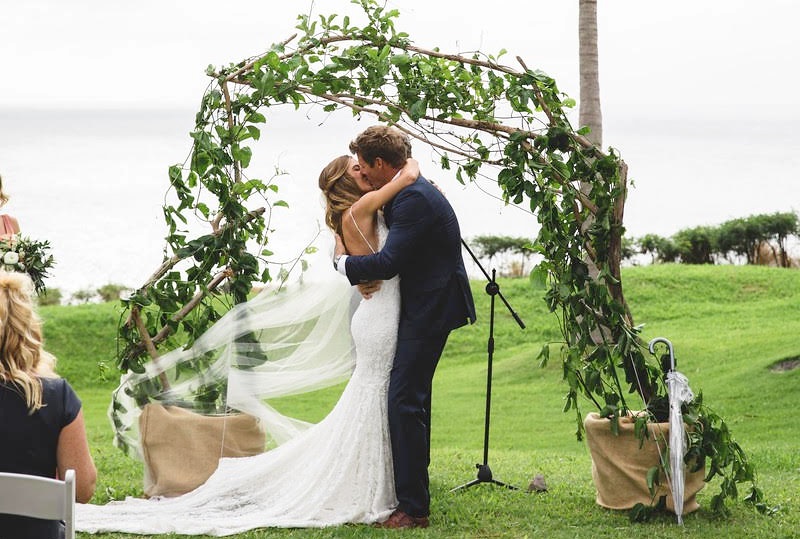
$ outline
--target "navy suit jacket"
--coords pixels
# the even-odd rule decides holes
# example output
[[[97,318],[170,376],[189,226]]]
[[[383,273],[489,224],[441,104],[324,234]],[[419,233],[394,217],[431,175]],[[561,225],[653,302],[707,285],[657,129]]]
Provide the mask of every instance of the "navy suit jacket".
[[[398,336],[400,340],[420,338],[443,333],[475,321],[475,308],[462,256],[460,229],[456,216],[450,204],[437,188],[421,176],[413,184],[403,189],[384,209],[384,217],[389,227],[388,237],[382,249],[377,254],[362,256],[349,256],[346,260],[346,272],[351,284],[377,279],[385,280],[400,275],[401,311]]]

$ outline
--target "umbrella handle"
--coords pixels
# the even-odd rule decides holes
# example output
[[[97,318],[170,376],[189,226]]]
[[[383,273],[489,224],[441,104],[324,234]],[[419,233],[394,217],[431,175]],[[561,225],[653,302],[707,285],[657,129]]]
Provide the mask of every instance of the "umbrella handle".
[[[668,339],[661,337],[656,337],[649,342],[648,346],[650,353],[655,355],[655,344],[659,343],[663,343],[667,345],[669,353],[670,365],[670,371],[674,371],[676,367],[676,363],[674,355],[674,351],[672,343]]]

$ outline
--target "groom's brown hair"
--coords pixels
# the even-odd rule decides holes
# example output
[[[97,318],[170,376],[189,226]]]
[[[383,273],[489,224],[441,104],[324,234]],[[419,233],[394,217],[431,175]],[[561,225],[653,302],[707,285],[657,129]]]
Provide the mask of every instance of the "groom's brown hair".
[[[376,158],[380,158],[390,165],[396,168],[402,168],[411,154],[411,146],[408,136],[394,126],[376,125],[368,128],[361,133],[350,143],[349,148],[352,153],[358,155],[370,165],[374,164]]]

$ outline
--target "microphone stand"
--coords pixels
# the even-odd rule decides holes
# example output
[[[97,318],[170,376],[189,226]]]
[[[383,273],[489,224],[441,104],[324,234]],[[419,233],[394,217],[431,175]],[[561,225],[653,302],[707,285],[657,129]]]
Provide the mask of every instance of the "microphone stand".
[[[490,315],[489,334],[487,346],[488,358],[487,383],[485,410],[484,440],[483,453],[483,462],[476,464],[477,471],[477,478],[452,489],[451,493],[481,483],[491,483],[518,491],[518,487],[494,479],[488,463],[491,403],[492,367],[494,348],[494,331],[495,297],[499,297],[522,330],[526,328],[525,324],[513,309],[500,291],[500,287],[496,280],[496,270],[492,269],[491,278],[479,260],[462,238],[461,243],[481,270],[488,282],[485,288],[486,293],[490,296]]]

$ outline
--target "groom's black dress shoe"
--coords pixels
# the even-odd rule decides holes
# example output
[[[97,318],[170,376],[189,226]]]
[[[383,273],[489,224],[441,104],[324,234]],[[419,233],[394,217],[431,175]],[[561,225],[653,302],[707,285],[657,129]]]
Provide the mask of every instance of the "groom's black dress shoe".
[[[414,517],[400,510],[395,510],[387,520],[381,523],[376,524],[377,527],[384,528],[398,529],[405,528],[427,528],[429,525],[429,519],[426,517]]]

